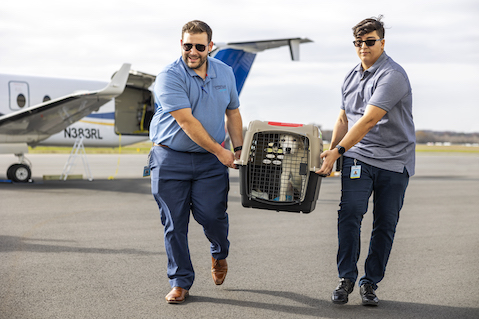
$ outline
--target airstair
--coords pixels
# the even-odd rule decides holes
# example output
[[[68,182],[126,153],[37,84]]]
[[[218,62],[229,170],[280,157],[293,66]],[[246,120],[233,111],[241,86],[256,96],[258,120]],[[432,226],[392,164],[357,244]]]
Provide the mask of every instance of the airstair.
[[[85,149],[83,143],[83,136],[79,136],[75,141],[74,145],[71,152],[67,162],[64,167],[60,180],[66,181],[69,175],[74,167],[76,163],[75,163],[78,157],[81,157],[83,164],[84,169],[89,181],[92,181],[93,179],[89,165],[87,160],[86,155]]]

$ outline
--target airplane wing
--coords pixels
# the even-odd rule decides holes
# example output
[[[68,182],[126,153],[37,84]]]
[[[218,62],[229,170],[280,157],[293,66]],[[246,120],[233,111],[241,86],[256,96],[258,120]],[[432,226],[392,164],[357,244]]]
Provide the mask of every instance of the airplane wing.
[[[118,72],[113,77],[111,81],[104,89],[96,91],[88,91],[76,93],[55,99],[21,110],[0,117],[0,143],[26,143],[33,144],[47,138],[51,135],[59,132],[94,111],[97,111],[101,106],[122,93],[125,87],[131,65],[125,63]]]
[[[299,60],[299,45],[303,43],[314,42],[307,38],[288,38],[284,39],[280,39],[259,41],[238,42],[224,43],[215,43],[216,48],[212,52],[212,57],[217,53],[214,51],[229,48],[237,50],[240,50],[251,53],[257,53],[269,49],[278,48],[284,46],[289,46],[292,60],[297,61]]]

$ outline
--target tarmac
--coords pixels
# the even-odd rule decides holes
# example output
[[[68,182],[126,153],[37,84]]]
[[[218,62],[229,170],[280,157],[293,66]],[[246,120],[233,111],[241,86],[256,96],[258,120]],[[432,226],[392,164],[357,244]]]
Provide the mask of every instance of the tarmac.
[[[306,214],[270,211],[242,207],[240,202],[238,170],[230,170],[229,214],[231,250],[228,258],[229,272],[223,285],[215,287],[210,272],[211,262],[208,243],[201,228],[192,218],[190,222],[189,243],[196,279],[186,303],[171,306],[163,299],[170,289],[166,273],[166,257],[163,242],[163,231],[157,206],[150,192],[150,179],[141,177],[147,155],[86,155],[94,180],[88,181],[81,162],[77,163],[74,174],[83,174],[83,180],[42,180],[43,175],[61,175],[69,154],[27,154],[33,165],[33,182],[22,184],[0,183],[0,318],[276,318],[479,318],[479,155],[444,154],[428,155],[420,152],[417,156],[416,174],[410,180],[386,274],[377,291],[380,302],[379,307],[365,307],[361,305],[358,286],[354,290],[347,305],[333,305],[329,298],[338,281],[336,266],[337,232],[336,224],[340,192],[340,179],[336,177],[323,178],[315,211]],[[370,210],[363,219],[361,256],[358,265],[361,276],[371,230],[372,214]],[[7,167],[16,160],[12,155],[0,155],[0,179],[4,179]]]

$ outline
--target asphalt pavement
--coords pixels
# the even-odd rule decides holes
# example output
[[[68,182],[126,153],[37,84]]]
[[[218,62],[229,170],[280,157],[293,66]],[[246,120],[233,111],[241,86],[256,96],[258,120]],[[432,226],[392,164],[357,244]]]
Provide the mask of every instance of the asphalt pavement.
[[[200,226],[191,218],[189,240],[196,279],[186,302],[180,305],[168,305],[163,298],[170,290],[166,272],[166,259],[159,213],[150,191],[150,179],[141,177],[147,155],[86,155],[94,180],[88,182],[82,163],[78,162],[73,174],[84,174],[84,180],[43,180],[43,175],[60,175],[69,155],[30,154],[33,167],[33,182],[24,184],[0,183],[0,318],[276,318],[479,318],[479,155],[417,155],[417,173],[410,181],[385,279],[380,283],[377,292],[381,304],[374,308],[361,306],[358,286],[351,295],[349,303],[343,306],[333,305],[330,300],[331,293],[337,284],[336,257],[337,241],[336,226],[340,189],[339,177],[329,177],[322,180],[319,198],[315,210],[308,214],[292,213],[243,208],[240,202],[238,170],[231,170],[231,189],[229,198],[230,240],[229,272],[223,285],[215,287],[210,272],[211,262],[208,243]],[[371,230],[372,215],[370,210],[364,217],[362,232],[362,249],[359,266],[361,276]],[[4,179],[7,166],[16,160],[12,155],[0,155],[0,179]]]

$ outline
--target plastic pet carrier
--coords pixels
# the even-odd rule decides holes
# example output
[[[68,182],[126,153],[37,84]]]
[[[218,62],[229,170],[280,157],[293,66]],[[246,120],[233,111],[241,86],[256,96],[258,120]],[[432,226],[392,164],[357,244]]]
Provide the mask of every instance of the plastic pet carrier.
[[[314,125],[293,124],[274,122],[252,121],[249,126],[245,136],[241,158],[235,162],[239,168],[241,201],[244,207],[248,207],[280,211],[299,212],[308,213],[314,210],[318,196],[322,177],[314,172],[320,168],[322,161],[320,157],[323,147],[320,130]]]

